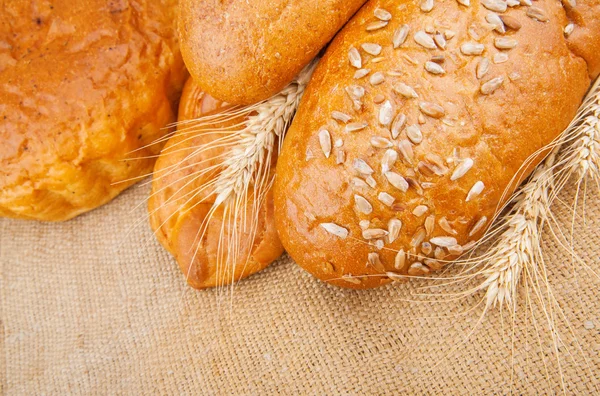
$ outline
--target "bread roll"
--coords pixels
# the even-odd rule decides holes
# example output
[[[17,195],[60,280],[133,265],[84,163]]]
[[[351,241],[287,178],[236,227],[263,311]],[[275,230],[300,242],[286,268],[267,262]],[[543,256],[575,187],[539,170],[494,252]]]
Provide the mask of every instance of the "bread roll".
[[[352,288],[372,288],[399,278],[394,275],[425,275],[443,266],[443,260],[455,259],[483,235],[508,189],[508,195],[542,158],[540,154],[530,163],[524,161],[551,141],[571,122],[596,70],[587,67],[599,64],[600,34],[587,38],[587,48],[576,41],[567,43],[563,30],[570,22],[559,1],[536,0],[531,7],[512,1],[509,6],[502,0],[443,1],[404,1],[374,0],[367,3],[332,42],[314,74],[288,134],[278,163],[275,197],[276,224],[284,247],[297,263],[317,277],[335,285]],[[377,20],[383,9],[393,15],[388,24],[372,32],[366,28]],[[596,4],[588,18],[599,17]],[[574,54],[569,48],[582,48]],[[571,37],[577,37],[577,25]]]
[[[206,133],[212,126],[205,124],[201,129],[195,128],[195,123],[184,123],[202,116],[209,117],[218,109],[223,110],[227,105],[204,94],[198,85],[190,78],[183,91],[179,111],[180,130],[169,140],[156,164],[152,192],[149,202],[150,222],[160,242],[175,258],[190,285],[197,289],[226,285],[262,270],[282,254],[283,248],[278,238],[274,223],[272,188],[268,191],[264,202],[258,209],[254,234],[248,224],[244,225],[243,218],[251,218],[253,194],[249,191],[246,213],[240,212],[235,220],[237,226],[232,226],[234,220],[223,213],[223,205],[211,216],[209,222],[205,222],[216,198],[211,189],[201,188],[217,177],[223,160],[220,156],[228,154],[224,146],[201,151],[200,147],[213,143],[215,139],[223,138],[225,133]],[[236,258],[227,255],[227,247],[222,244],[223,236],[234,236],[234,232],[238,233],[241,244]],[[232,127],[244,120],[239,117],[235,117],[213,127]],[[214,171],[203,173],[199,172],[213,166],[218,166]]]
[[[161,146],[154,145],[138,150],[162,136],[166,125],[174,121],[177,101],[186,76],[174,24],[177,0],[142,1],[66,0],[48,2],[24,0],[2,2],[0,19],[0,216],[51,221],[66,220],[108,202],[142,175],[149,173]]]
[[[269,1],[259,0],[237,1],[203,0],[181,0],[180,6],[179,28],[183,55],[192,76],[204,91],[219,99],[235,104],[252,104],[268,98],[281,90],[309,63],[366,0],[299,0],[292,2],[280,0]]]

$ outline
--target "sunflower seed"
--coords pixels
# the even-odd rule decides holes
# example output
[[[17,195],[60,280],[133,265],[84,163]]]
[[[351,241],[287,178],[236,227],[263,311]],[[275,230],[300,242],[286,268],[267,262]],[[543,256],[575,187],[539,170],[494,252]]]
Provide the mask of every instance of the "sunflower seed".
[[[439,48],[445,51],[447,43],[445,38],[443,34],[440,33],[436,33],[434,36],[434,41]]]
[[[408,271],[408,274],[412,276],[421,276],[426,274],[430,272],[428,268],[421,263],[420,262],[416,262],[412,264],[411,265]]]
[[[443,163],[439,165],[430,162],[424,161],[420,161],[418,164],[418,169],[422,174],[430,176],[434,174],[438,176],[444,176],[448,171],[448,169]]]
[[[432,37],[425,32],[423,31],[418,31],[414,36],[414,41],[418,44],[426,48],[431,49],[436,49],[437,47]]]
[[[498,15],[494,13],[488,13],[486,16],[486,21],[495,27],[493,29],[502,34],[506,33],[506,30],[503,22],[499,15]]]
[[[420,102],[419,105],[420,110],[425,114],[433,118],[437,119],[441,118],[446,114],[444,108],[436,104],[428,102]]]
[[[338,164],[339,165],[344,163],[346,158],[345,152],[342,150],[338,150],[336,154],[336,164]]]
[[[443,249],[439,247],[436,247],[434,251],[434,257],[438,260],[443,260],[447,255]]]
[[[388,231],[387,231],[383,229],[367,229],[362,232],[362,234],[363,238],[368,240],[382,238],[388,235]]]
[[[441,75],[446,73],[443,67],[436,63],[435,62],[427,61],[425,64],[425,69],[430,73],[436,75]]]
[[[394,118],[394,114],[392,106],[390,100],[386,100],[381,106],[379,110],[379,121],[381,125],[385,126],[389,126]]]
[[[423,242],[421,245],[421,250],[424,255],[430,255],[433,250],[433,249],[432,245],[428,242]]]
[[[395,198],[385,192],[380,192],[378,195],[378,197],[379,201],[388,206],[392,206],[395,200]]]
[[[527,10],[526,15],[533,19],[538,21],[541,22],[545,22],[549,21],[549,19],[545,14],[542,9],[539,8],[534,6],[530,6]]]
[[[378,254],[374,252],[372,252],[368,254],[367,266],[368,265],[369,265],[379,272],[385,272],[385,268],[381,262],[380,258]],[[376,245],[380,250],[380,244],[382,249],[383,247],[383,241],[378,241],[377,240]]]
[[[423,262],[427,267],[433,270],[439,270],[444,267],[443,266],[439,261],[432,259],[431,259],[427,258],[429,259],[424,259]]]
[[[358,211],[364,214],[370,214],[373,210],[372,206],[368,201],[368,200],[363,197],[359,195],[354,195],[355,202],[355,206]]]
[[[472,187],[469,192],[466,199],[466,202],[468,202],[474,198],[475,198],[480,195],[484,188],[484,183],[481,181],[477,181]]]
[[[420,206],[415,207],[412,212],[415,216],[420,217],[422,216],[429,211],[429,208],[427,206],[423,205],[418,205]]]
[[[335,147],[339,147],[338,148],[343,146],[343,140],[340,138],[336,140],[334,144]]]
[[[424,240],[426,236],[426,231],[424,227],[420,227],[415,233],[412,238],[410,244],[411,247],[416,247],[420,245]]]
[[[378,30],[387,26],[388,25],[388,21],[379,20],[379,21],[372,22],[368,24],[367,23],[366,30],[369,31],[373,31]]]
[[[348,236],[348,232],[349,233],[347,229],[338,225],[334,223],[322,223],[319,225],[329,233],[342,239],[344,239]]]
[[[503,37],[499,37],[494,40],[494,44],[496,48],[501,49],[511,49],[515,48],[518,44],[518,41],[514,39],[510,38]]]
[[[406,261],[406,255],[404,250],[400,249],[397,253],[395,257],[394,264],[394,268],[398,270],[400,270],[404,268]]]
[[[578,5],[577,4],[576,0],[562,0],[562,4],[567,8],[574,8]]]
[[[382,83],[385,79],[385,77],[383,73],[381,72],[376,72],[370,76],[369,81],[371,84],[372,85],[378,85]]]
[[[422,0],[420,5],[420,9],[424,12],[429,12],[433,9],[434,5],[434,0]]]
[[[457,0],[458,3],[464,6],[469,7],[470,5],[470,0]]]
[[[358,285],[362,283],[360,279],[356,278],[352,275],[351,274],[347,274],[342,276],[342,279],[347,282]]]
[[[481,0],[481,3],[483,6],[491,11],[493,11],[501,13],[505,12],[507,9],[507,5],[504,1],[500,0]]]
[[[382,170],[382,174],[385,174],[391,170],[397,160],[398,156],[398,155],[396,151],[391,149],[388,149],[384,154],[381,164]]]
[[[371,69],[360,69],[356,71],[354,75],[354,79],[360,79],[364,77],[369,74],[370,70]]]
[[[476,75],[478,79],[482,78],[486,75],[489,70],[490,63],[488,58],[486,57],[482,57],[479,62],[476,69]]]
[[[461,161],[457,167],[455,169],[451,177],[452,181],[456,180],[464,176],[472,167],[474,163],[474,161],[470,158],[465,158],[465,159]]]
[[[452,237],[445,236],[441,236],[439,237],[435,237],[430,239],[431,243],[441,247],[449,247],[457,245],[457,241],[456,238]]]
[[[305,161],[308,161],[315,157],[314,156],[312,152],[313,151],[309,149],[311,148],[307,148],[306,150],[305,157]]]
[[[507,15],[501,15],[500,18],[506,28],[516,31],[520,30],[522,26],[520,22],[515,18],[511,16]]]
[[[363,180],[357,177],[353,177],[352,180],[351,185],[352,183],[353,188],[358,189],[365,189],[369,188],[369,185]]]
[[[406,132],[407,136],[410,140],[412,143],[417,144],[421,143],[423,139],[423,137],[422,133],[420,129],[417,125],[411,125],[406,128]]]
[[[365,94],[365,88],[359,85],[351,85],[345,88],[345,89],[347,93],[351,99],[361,99]]]
[[[393,218],[389,220],[388,225],[388,232],[387,239],[388,243],[392,243],[398,238],[400,231],[402,227],[402,222],[398,219]]]
[[[370,144],[375,148],[381,148],[379,149],[389,148],[393,146],[392,142],[388,139],[383,137],[377,136],[372,136],[370,140]]]
[[[530,0],[519,0],[521,5],[526,6],[532,6],[532,1]]]
[[[385,175],[389,183],[400,191],[405,192],[408,190],[409,186],[407,181],[400,175],[394,172],[389,171],[385,173]]]
[[[479,232],[483,229],[486,224],[488,220],[486,216],[482,216],[474,225],[471,229],[468,236],[471,237]]]
[[[373,98],[373,102],[376,104],[380,104],[385,100],[385,96],[382,94],[378,94]]]
[[[377,182],[375,180],[372,176],[369,176],[365,179],[367,183],[371,188],[375,188],[377,186]]]
[[[489,95],[491,94],[501,87],[504,81],[504,77],[497,77],[495,78],[490,80],[483,84],[480,89],[480,92],[485,95]]]
[[[383,21],[388,21],[392,19],[392,14],[386,10],[385,9],[377,8],[374,12],[374,16],[379,19]]]
[[[457,233],[457,231],[452,228],[448,221],[446,217],[443,217],[438,220],[438,223],[443,230],[448,233],[456,235]]]
[[[405,24],[401,26],[394,32],[392,40],[393,48],[396,49],[400,47],[400,46],[404,44],[408,36],[410,29],[408,25]]]
[[[406,98],[418,98],[418,95],[414,89],[408,85],[404,83],[400,82],[393,87],[393,90],[401,95]]]
[[[481,55],[485,49],[485,45],[473,42],[467,42],[460,47],[461,51],[463,54],[468,56]]]
[[[391,131],[391,135],[393,139],[396,139],[399,135],[406,122],[406,117],[403,113],[398,113],[394,119],[392,123]]]
[[[362,61],[361,56],[359,52],[356,48],[352,46],[349,50],[348,55],[350,64],[354,67],[358,69],[362,68]]]
[[[450,254],[454,255],[458,255],[462,254],[464,250],[462,246],[457,244],[446,248]]]
[[[573,32],[575,28],[575,26],[573,23],[569,23],[564,29],[564,33],[566,37],[569,37]]]
[[[336,120],[344,123],[348,123],[351,119],[350,115],[347,114],[339,111],[333,111],[331,117]]]
[[[322,150],[326,158],[329,158],[331,151],[332,146],[331,143],[331,138],[330,134],[327,130],[323,129],[318,134],[319,138],[319,142]]]
[[[431,61],[436,63],[441,64],[445,62],[445,56],[443,55],[434,55],[433,57],[432,55]]]
[[[414,160],[414,155],[412,147],[412,145],[408,140],[404,139],[398,143],[398,148],[403,157],[403,158],[408,164],[412,164]]]
[[[379,44],[371,43],[363,43],[361,46],[363,50],[369,54],[374,56],[378,56],[381,52],[382,48]]]
[[[353,168],[360,173],[364,175],[370,175],[374,172],[373,170],[364,160],[360,159],[355,159],[353,162]]]
[[[368,125],[368,123],[364,122],[353,122],[355,123],[350,123],[346,125],[345,130],[348,132],[354,132],[359,131],[366,128]]]
[[[435,215],[429,215],[426,219],[424,224],[426,229],[427,235],[431,235],[433,233],[435,226]]]
[[[510,7],[516,7],[520,5],[520,0],[506,0],[507,6]]]
[[[369,228],[370,226],[370,221],[368,220],[363,220],[359,221],[359,227],[362,229],[360,230],[365,230]]]
[[[454,36],[455,38],[456,32],[452,30],[451,30],[445,30],[444,33],[444,38],[445,36],[446,40],[451,40]]]
[[[508,54],[501,52],[494,54],[493,61],[495,64],[499,64],[507,62],[509,58]]]

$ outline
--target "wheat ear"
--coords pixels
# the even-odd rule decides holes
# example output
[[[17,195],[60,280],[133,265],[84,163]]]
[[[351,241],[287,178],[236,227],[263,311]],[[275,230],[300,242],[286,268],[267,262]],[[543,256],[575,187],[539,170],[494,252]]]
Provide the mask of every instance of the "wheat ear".
[[[266,100],[250,106],[236,106],[206,117],[179,123],[179,132],[185,137],[183,142],[205,134],[211,137],[208,142],[192,148],[192,152],[186,155],[183,160],[155,175],[155,179],[191,168],[187,175],[177,179],[178,183],[185,180],[183,187],[162,205],[177,201],[178,205],[191,209],[200,204],[213,201],[211,207],[197,232],[194,244],[199,248],[197,242],[203,240],[210,221],[217,211],[221,211],[223,220],[217,248],[216,277],[222,285],[235,283],[235,266],[239,264],[245,265],[249,257],[240,257],[244,241],[253,241],[257,231],[259,214],[274,180],[273,161],[278,154],[285,135],[316,65],[316,60],[303,69],[296,79],[277,94]],[[208,166],[194,158],[217,148],[223,153],[209,159],[217,164]],[[198,180],[207,180],[184,194],[178,193]],[[227,127],[215,129],[215,125],[232,120],[243,120]],[[181,150],[175,143],[163,155]],[[232,279],[223,279],[228,272]],[[192,259],[193,263],[197,253],[197,249]]]
[[[566,130],[553,142],[547,147],[535,153],[527,160],[526,165],[541,152],[550,151],[549,156],[536,169],[533,174],[508,201],[508,210],[496,220],[481,242],[487,242],[496,237],[490,248],[480,256],[466,258],[461,262],[467,266],[462,279],[484,276],[484,281],[470,290],[465,295],[485,290],[486,308],[498,305],[502,307],[505,303],[516,303],[517,286],[522,279],[523,271],[535,277],[543,272],[544,260],[541,245],[542,231],[545,226],[556,223],[551,208],[559,193],[573,175],[577,175],[579,187],[590,177],[597,185],[600,178],[600,80],[593,85],[574,119]],[[560,241],[560,245],[567,247],[561,231],[550,233]]]

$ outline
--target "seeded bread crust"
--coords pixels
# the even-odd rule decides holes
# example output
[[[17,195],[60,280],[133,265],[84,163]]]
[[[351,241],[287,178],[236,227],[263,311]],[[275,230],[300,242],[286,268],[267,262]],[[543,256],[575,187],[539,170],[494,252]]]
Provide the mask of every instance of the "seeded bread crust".
[[[232,274],[229,266],[226,271],[217,267],[218,247],[223,220],[222,211],[217,211],[212,218],[202,241],[198,241],[198,233],[216,197],[207,191],[203,193],[196,190],[207,182],[214,174],[207,174],[202,177],[192,178],[190,176],[198,173],[201,167],[215,166],[219,162],[215,157],[221,154],[223,149],[215,149],[195,154],[198,147],[222,135],[193,134],[193,124],[183,124],[183,129],[170,138],[156,164],[151,196],[149,202],[150,223],[159,241],[174,256],[189,284],[198,289],[226,285],[249,276],[265,268],[284,252],[275,228],[272,189],[267,195],[264,204],[257,217],[257,231],[252,241],[249,236],[241,238],[243,245],[239,259]],[[178,118],[180,122],[211,114],[216,110],[227,105],[203,93],[200,87],[190,78],[186,84],[182,94]],[[237,118],[229,121],[229,126],[243,121]],[[251,217],[250,210],[252,206],[248,205],[247,218]],[[232,232],[227,227],[225,233]]]
[[[52,1],[23,0],[2,2],[0,17],[0,216],[51,221],[66,220],[104,204],[151,170],[162,145],[149,145],[165,133],[164,126],[174,121],[179,96],[187,75],[179,49],[174,19],[176,15],[177,0],[140,1],[70,0]],[[126,161],[135,157],[144,159]]]
[[[252,104],[265,99],[279,92],[309,63],[366,0],[300,0],[292,2],[281,0],[266,1],[258,0],[243,1],[231,0],[181,0],[180,5],[179,27],[183,56],[191,74],[203,90],[212,96],[233,104]]]
[[[320,279],[339,286],[359,289],[380,286],[398,278],[393,274],[423,276],[444,266],[444,260],[453,260],[481,237],[502,201],[503,192],[513,190],[543,157],[524,165],[524,160],[551,141],[570,123],[594,75],[600,58],[599,33],[582,41],[575,25],[568,46],[563,29],[571,22],[559,1],[535,0],[532,7],[493,0],[451,1],[424,2],[375,0],[368,2],[333,41],[314,74],[284,144],[278,164],[275,191],[276,226],[284,246],[295,262]],[[369,33],[367,27],[378,21],[379,8],[392,14],[389,23]],[[596,25],[597,6],[587,2],[587,30]]]

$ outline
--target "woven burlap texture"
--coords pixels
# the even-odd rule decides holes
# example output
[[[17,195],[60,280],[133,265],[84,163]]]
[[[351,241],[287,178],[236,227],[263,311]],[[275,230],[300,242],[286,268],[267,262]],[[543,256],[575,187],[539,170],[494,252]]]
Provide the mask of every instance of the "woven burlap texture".
[[[571,261],[555,243],[546,243],[548,276],[579,344],[562,325],[561,367],[558,371],[549,332],[543,321],[537,322],[541,336],[541,347],[536,342],[533,321],[518,320],[515,332],[508,316],[492,313],[476,328],[481,309],[470,310],[481,297],[434,303],[409,302],[425,283],[412,282],[369,291],[352,291],[335,288],[315,280],[285,257],[263,272],[240,283],[233,291],[196,291],[187,287],[177,266],[155,240],[145,219],[147,186],[135,186],[110,204],[62,225],[0,219],[1,307],[1,380],[4,394],[138,394],[143,393],[193,394],[379,394],[405,392],[417,394],[507,394],[533,394],[561,392],[560,372],[564,373],[566,393],[596,393],[600,368],[599,281]],[[600,253],[600,200],[592,194],[587,201],[586,226],[580,217],[575,220],[575,247],[588,264],[597,270]],[[566,228],[570,226],[571,212],[565,207],[556,209]],[[476,330],[462,343],[474,326]]]

